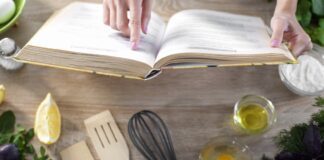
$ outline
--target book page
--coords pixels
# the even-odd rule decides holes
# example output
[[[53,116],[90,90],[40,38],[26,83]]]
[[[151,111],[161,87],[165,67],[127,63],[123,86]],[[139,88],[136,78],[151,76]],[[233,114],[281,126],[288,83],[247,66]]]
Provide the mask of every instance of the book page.
[[[205,10],[187,10],[178,13],[171,18],[167,26],[160,51],[156,60],[157,61],[168,56],[179,53],[191,53],[195,54],[200,53],[234,56],[242,56],[251,54],[274,53],[282,53],[286,52],[284,49],[272,48],[269,45],[270,38],[265,25],[261,18],[256,17],[239,15],[227,13]]]
[[[131,50],[131,43],[128,37],[122,36],[120,32],[112,29],[110,27],[103,24],[103,17],[102,4],[98,4],[78,2],[74,2],[59,12],[47,22],[33,38],[28,45],[53,49],[75,52],[82,54],[99,55],[109,56],[128,59],[138,61],[153,66],[165,29],[165,24],[161,18],[153,12],[152,14],[147,35],[142,35],[138,50]]]

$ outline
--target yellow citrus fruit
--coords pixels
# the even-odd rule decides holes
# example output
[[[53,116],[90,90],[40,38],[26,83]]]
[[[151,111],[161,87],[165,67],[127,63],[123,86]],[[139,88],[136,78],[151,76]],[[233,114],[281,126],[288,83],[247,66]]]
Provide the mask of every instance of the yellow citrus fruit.
[[[61,130],[61,117],[59,109],[55,101],[50,93],[48,93],[46,97],[41,103],[39,106],[36,114],[35,123],[34,129],[37,136],[40,141],[45,144],[52,144],[56,142],[59,139]]]
[[[0,85],[0,104],[2,104],[5,98],[5,87],[2,85]]]

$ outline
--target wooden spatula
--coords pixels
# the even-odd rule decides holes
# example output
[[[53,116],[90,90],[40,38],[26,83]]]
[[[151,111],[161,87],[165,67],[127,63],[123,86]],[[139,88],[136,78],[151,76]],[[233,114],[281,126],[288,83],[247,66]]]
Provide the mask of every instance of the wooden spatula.
[[[108,110],[89,118],[84,121],[89,136],[93,144],[98,155],[101,160],[128,160],[130,159],[129,154],[129,150],[125,140],[116,123],[110,111]]]

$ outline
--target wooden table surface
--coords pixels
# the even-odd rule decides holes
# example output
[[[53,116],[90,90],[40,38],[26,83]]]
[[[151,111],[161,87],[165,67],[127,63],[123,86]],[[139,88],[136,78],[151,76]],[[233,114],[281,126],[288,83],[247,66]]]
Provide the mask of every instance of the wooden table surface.
[[[28,65],[18,72],[10,72],[0,69],[0,83],[4,84],[7,89],[6,101],[0,108],[1,112],[9,109],[15,112],[19,123],[32,128],[34,117],[37,107],[47,93],[51,92],[57,101],[62,114],[63,124],[63,129],[60,142],[47,147],[55,158],[59,159],[59,151],[81,140],[88,139],[84,127],[83,120],[106,109],[110,109],[127,140],[131,153],[131,159],[136,160],[144,159],[134,147],[129,140],[127,132],[127,123],[132,114],[143,109],[147,109],[155,111],[165,120],[171,131],[177,155],[179,160],[196,160],[201,148],[210,138],[225,135],[232,136],[236,135],[228,125],[233,109],[234,104],[242,95],[253,94],[263,95],[272,100],[276,107],[278,114],[278,122],[271,130],[261,136],[244,136],[239,139],[248,144],[256,157],[260,157],[264,152],[271,156],[277,151],[271,138],[281,130],[294,124],[308,120],[310,114],[316,111],[316,108],[312,107],[313,97],[301,97],[293,94],[283,85],[279,78],[277,66],[247,67],[178,70],[166,71],[157,78],[149,81],[132,80],[43,67]],[[204,8],[259,16],[269,23],[275,4],[266,0],[199,0],[156,0],[153,9],[166,19],[171,15],[179,10],[191,8]],[[0,35],[0,38],[10,37],[16,40],[20,46],[24,45],[54,11],[68,4],[72,0],[27,0],[27,5],[17,27],[10,30],[5,34]]]

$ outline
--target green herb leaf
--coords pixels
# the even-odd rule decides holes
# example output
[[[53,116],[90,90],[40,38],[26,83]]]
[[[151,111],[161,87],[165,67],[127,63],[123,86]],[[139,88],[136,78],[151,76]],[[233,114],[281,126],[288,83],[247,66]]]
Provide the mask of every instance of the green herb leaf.
[[[44,156],[46,151],[44,147],[42,145],[40,148],[40,152],[41,156]]]
[[[305,27],[309,26],[310,23],[312,18],[312,14],[310,10],[311,8],[311,3],[307,0],[299,0],[298,3],[296,14],[297,19],[302,26]]]
[[[7,111],[3,113],[2,114],[0,117],[0,134],[12,133],[14,131],[15,127],[15,116],[13,112],[11,111]]]
[[[324,18],[320,18],[319,20],[319,24],[320,28],[324,28]]]
[[[314,105],[313,103],[313,106],[320,107],[324,107],[324,98],[320,97],[315,98],[316,101]],[[324,117],[323,116],[323,118],[324,118]]]
[[[324,28],[318,28],[314,31],[316,31],[317,37],[316,37],[319,44],[323,46],[324,44]]]
[[[30,143],[34,136],[34,129],[32,128],[28,130],[27,130],[23,127],[21,125],[17,125],[15,129],[15,116],[13,112],[11,111],[5,111],[0,117],[0,145],[9,143],[17,145],[16,146],[20,154],[20,160],[24,160],[28,159],[25,157],[33,156],[33,160],[48,160],[49,156],[47,155],[46,154],[45,149],[40,148],[41,155],[39,157],[37,154],[32,144],[30,144]]]
[[[312,9],[315,14],[319,16],[324,16],[324,1],[322,0],[312,0]]]
[[[28,143],[33,139],[34,135],[34,129],[32,128],[28,130],[24,135],[26,142]]]
[[[308,125],[305,123],[301,123],[303,124],[298,124],[294,126],[289,130],[285,130],[281,131],[277,137],[275,137],[275,141],[278,147],[282,150],[290,152],[301,152],[305,150],[305,145],[304,147],[303,140],[304,134],[307,129]]]
[[[26,146],[25,152],[26,150],[26,153],[33,154],[35,153],[35,149],[34,149],[33,145],[29,144]]]
[[[0,145],[9,143],[10,139],[12,135],[7,133],[8,134],[0,134]]]

